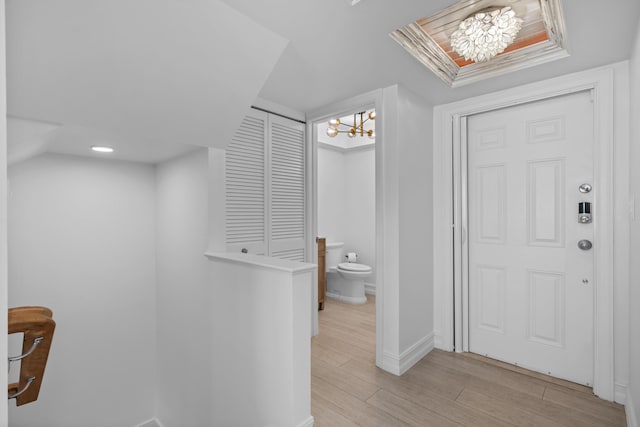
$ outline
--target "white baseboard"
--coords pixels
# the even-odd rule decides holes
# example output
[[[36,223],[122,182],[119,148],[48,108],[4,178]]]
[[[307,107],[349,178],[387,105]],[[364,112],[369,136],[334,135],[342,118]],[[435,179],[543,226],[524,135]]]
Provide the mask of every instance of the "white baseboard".
[[[332,293],[327,291],[326,293],[326,297],[343,302],[353,304],[364,304],[368,301],[367,300],[365,296],[361,297],[354,297],[346,296],[335,294]]]
[[[432,332],[415,343],[399,355],[396,355],[385,352],[383,356],[382,368],[391,373],[399,376],[403,374],[431,351],[434,347],[434,336]]]
[[[627,427],[640,427],[640,424],[638,423],[638,419],[636,415],[636,410],[633,398],[632,399],[631,393],[629,387],[627,387],[626,392],[626,398],[625,409],[627,421]]]
[[[314,423],[314,417],[312,416],[308,416],[310,417],[298,425],[298,427],[313,427]]]
[[[365,293],[371,295],[376,295],[376,285],[374,284],[365,283]]]
[[[614,400],[616,403],[625,404],[627,399],[627,384],[623,384],[618,382],[615,382],[614,396]]]
[[[135,426],[136,427],[164,427],[162,423],[156,418],[154,418],[149,420]]]
[[[443,338],[440,332],[438,331],[434,331],[434,346],[435,348],[445,350],[444,345]]]

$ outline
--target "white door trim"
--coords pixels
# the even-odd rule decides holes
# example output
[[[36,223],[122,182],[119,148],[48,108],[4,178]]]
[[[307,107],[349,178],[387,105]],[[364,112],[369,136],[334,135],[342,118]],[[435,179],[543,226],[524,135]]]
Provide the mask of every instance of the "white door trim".
[[[594,173],[595,203],[599,212],[594,216],[595,228],[594,251],[596,284],[594,299],[594,394],[608,400],[614,400],[613,289],[613,147],[614,70],[609,66],[518,87],[495,93],[435,107],[434,114],[434,205],[439,207],[434,214],[434,300],[436,347],[448,350],[464,351],[463,330],[465,306],[462,284],[463,246],[464,231],[462,194],[463,170],[462,132],[466,117],[470,115],[557,96],[587,90],[592,90],[594,106]]]

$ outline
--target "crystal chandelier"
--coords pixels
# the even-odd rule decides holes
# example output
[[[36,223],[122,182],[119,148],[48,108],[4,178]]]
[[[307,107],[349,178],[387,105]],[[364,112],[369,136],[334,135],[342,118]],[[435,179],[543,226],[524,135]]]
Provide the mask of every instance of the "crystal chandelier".
[[[353,119],[353,124],[346,124],[341,122],[340,119],[331,119],[328,123],[329,126],[326,132],[329,137],[334,137],[341,133],[347,133],[350,138],[352,138],[358,135],[362,137],[367,136],[372,139],[376,138],[374,129],[365,130],[364,125],[368,120],[375,120],[376,114],[374,110],[368,113],[364,112],[355,113]],[[340,130],[340,125],[349,129]],[[368,116],[365,118],[365,113]]]
[[[477,12],[463,20],[456,31],[450,37],[452,49],[466,59],[476,62],[484,62],[503,52],[513,41],[521,28],[523,20],[517,17],[511,7],[494,8]]]

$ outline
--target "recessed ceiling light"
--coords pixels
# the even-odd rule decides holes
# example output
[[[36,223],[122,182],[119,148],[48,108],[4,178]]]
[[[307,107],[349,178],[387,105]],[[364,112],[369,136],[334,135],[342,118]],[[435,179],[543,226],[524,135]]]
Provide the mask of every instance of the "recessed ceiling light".
[[[114,149],[112,147],[102,146],[93,146],[90,148],[94,151],[102,153],[110,153],[114,152]]]

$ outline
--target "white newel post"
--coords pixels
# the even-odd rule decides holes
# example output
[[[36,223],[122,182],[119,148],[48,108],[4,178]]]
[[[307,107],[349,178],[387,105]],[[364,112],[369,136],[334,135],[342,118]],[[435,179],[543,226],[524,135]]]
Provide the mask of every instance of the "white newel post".
[[[310,343],[312,286],[318,267],[314,264],[302,263],[249,254],[235,253],[207,253],[212,265],[212,299],[210,317],[212,323],[213,385],[212,417],[215,425],[234,426],[283,426],[300,427],[313,425],[310,409]]]

